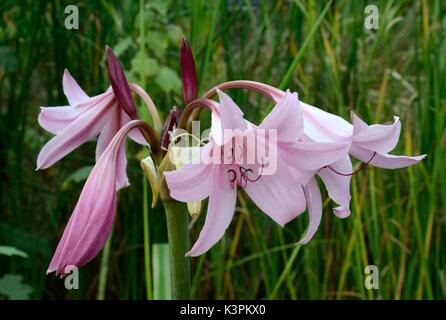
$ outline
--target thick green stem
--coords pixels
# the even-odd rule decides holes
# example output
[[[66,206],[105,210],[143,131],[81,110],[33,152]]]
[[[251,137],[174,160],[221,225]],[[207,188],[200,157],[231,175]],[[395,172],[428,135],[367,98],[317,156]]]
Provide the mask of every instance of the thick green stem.
[[[170,262],[172,281],[172,299],[190,299],[190,259],[184,256],[189,249],[188,218],[187,211],[183,203],[181,203],[170,199],[163,201],[167,222],[168,236],[170,251]]]

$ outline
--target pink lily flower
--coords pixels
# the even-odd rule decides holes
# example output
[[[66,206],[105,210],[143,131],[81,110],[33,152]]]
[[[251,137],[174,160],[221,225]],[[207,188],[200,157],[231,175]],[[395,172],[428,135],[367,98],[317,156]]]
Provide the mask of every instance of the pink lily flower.
[[[394,117],[394,123],[390,125],[382,125],[380,124],[369,126],[352,112],[353,125],[341,118],[312,106],[302,103],[304,114],[304,122],[307,129],[305,133],[308,139],[315,141],[349,141],[351,145],[349,154],[362,161],[364,165],[370,164],[377,167],[390,169],[401,168],[413,165],[424,159],[426,155],[416,156],[396,156],[387,153],[395,148],[400,135],[401,125],[398,117]],[[340,206],[333,209],[334,214],[341,218],[350,216],[349,204],[351,198],[350,193],[350,184],[351,176],[357,172],[352,172],[352,163],[348,156],[322,169],[317,172],[324,183],[331,199],[340,205]]]
[[[352,163],[348,154],[315,170],[308,167],[296,158],[291,156],[295,150],[285,150],[287,163],[296,168],[310,170],[308,174],[312,176],[318,174],[327,189],[329,197],[340,206],[333,208],[333,213],[340,218],[347,218],[350,214],[350,186],[351,176],[360,171],[364,165],[370,164],[378,167],[392,169],[405,167],[416,164],[427,155],[415,156],[398,156],[387,154],[397,145],[401,127],[398,117],[394,117],[394,123],[390,125],[373,125],[369,126],[352,112],[353,125],[342,118],[300,101],[299,105],[302,111],[303,123],[303,134],[294,137],[302,142],[347,143],[349,147],[349,154],[362,161],[363,165],[357,171],[353,173]],[[304,187],[310,220],[309,226],[306,235],[300,240],[298,244],[306,244],[315,233],[322,217],[322,202],[319,189],[315,180],[311,179]],[[247,88],[264,94],[277,103],[287,94],[281,90],[259,82],[241,80],[228,82],[218,86],[222,89],[231,88]],[[205,93],[205,97],[210,97],[215,93],[216,87]],[[296,122],[296,126],[302,125]]]
[[[212,101],[213,105],[211,133],[211,141],[200,150],[201,160],[216,153],[219,157],[221,148],[231,150],[233,141],[253,134],[269,152],[273,148],[277,148],[277,170],[269,175],[262,172],[263,164],[256,158],[256,164],[243,163],[236,155],[229,162],[221,163],[213,159],[185,165],[179,169],[164,173],[171,197],[182,202],[200,201],[209,196],[209,201],[205,224],[196,242],[187,255],[196,256],[203,254],[219,241],[232,220],[236,204],[237,186],[243,188],[258,207],[282,227],[305,210],[306,204],[303,186],[312,178],[307,172],[294,169],[287,162],[286,157],[298,158],[297,164],[304,169],[317,169],[335,161],[348,152],[348,146],[344,143],[296,143],[296,137],[302,134],[302,116],[298,103],[297,94],[287,92],[272,111],[258,127],[243,119],[243,113],[230,97],[218,90],[220,105]],[[259,133],[261,129],[266,131],[273,130],[277,133],[277,146],[268,145]],[[242,155],[249,151],[241,150]],[[313,152],[315,147],[319,152]],[[226,133],[231,129],[231,134]]]
[[[138,86],[134,84],[128,85],[119,62],[108,47],[107,56],[110,68],[110,75],[113,88],[110,88],[104,93],[89,98],[66,69],[63,76],[63,89],[70,106],[54,107],[42,107],[38,119],[40,125],[46,130],[56,135],[41,149],[37,159],[37,170],[48,168],[78,147],[88,141],[99,136],[96,147],[96,161],[100,157],[119,129],[132,119],[136,119],[136,110],[130,93],[130,89],[140,95],[147,104],[152,115],[156,126],[160,128],[160,120],[148,95]],[[119,188],[130,185],[126,174],[126,158],[124,148],[120,148],[118,155],[118,169],[117,179]],[[130,138],[139,144],[146,145],[146,140],[137,128],[129,133]]]
[[[140,120],[131,120],[122,126],[102,153],[88,177],[81,193],[77,204],[70,218],[48,268],[47,274],[54,272],[63,276],[66,272],[66,267],[81,267],[94,258],[104,245],[109,236],[116,212],[116,191],[125,186],[116,177],[122,169],[123,164],[120,155],[124,146],[126,136],[136,128],[151,131],[146,123]]]

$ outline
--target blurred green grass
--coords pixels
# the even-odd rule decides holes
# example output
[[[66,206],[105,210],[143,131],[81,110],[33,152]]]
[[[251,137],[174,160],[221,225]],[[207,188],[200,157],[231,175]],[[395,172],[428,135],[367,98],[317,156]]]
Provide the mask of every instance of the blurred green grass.
[[[173,104],[182,107],[179,83],[179,37],[184,33],[194,49],[202,94],[213,85],[229,80],[251,79],[279,86],[296,55],[300,55],[286,87],[299,92],[300,99],[347,118],[351,109],[369,122],[386,122],[396,113],[402,120],[402,137],[395,153],[416,154],[427,153],[428,157],[419,165],[407,169],[385,170],[370,168],[352,178],[352,216],[342,221],[331,215],[331,203],[326,200],[323,220],[315,240],[298,250],[293,245],[305,231],[307,219],[304,215],[281,230],[240,192],[236,215],[224,239],[208,253],[192,261],[193,298],[268,299],[446,299],[446,233],[445,212],[446,188],[445,156],[446,62],[446,6],[444,1],[372,1],[379,9],[379,30],[368,31],[363,26],[367,1],[334,1],[314,33],[310,34],[326,3],[322,1],[149,1],[19,1],[3,0],[0,5],[0,172],[1,196],[0,245],[13,246],[27,253],[29,258],[0,256],[0,277],[6,274],[22,275],[24,283],[32,288],[31,298],[95,299],[101,289],[103,297],[113,299],[143,299],[147,297],[144,261],[143,213],[150,198],[136,156],[141,150],[130,142],[127,147],[135,156],[130,160],[128,169],[132,186],[120,192],[118,212],[108,259],[108,271],[100,289],[100,256],[81,269],[80,290],[66,291],[61,280],[45,275],[46,267],[82,188],[83,173],[73,176],[73,172],[93,164],[94,143],[84,146],[48,170],[33,172],[38,151],[51,136],[37,125],[38,106],[67,104],[61,86],[62,71],[67,67],[89,95],[96,95],[109,87],[104,60],[104,47],[109,44],[118,52],[130,79],[143,85],[165,116]],[[267,99],[235,89],[230,93],[242,107],[249,121],[260,121],[269,106]],[[167,242],[162,206],[158,206],[149,211],[150,244]],[[379,290],[366,290],[364,286],[364,267],[371,263],[380,269]],[[69,4],[78,5],[80,13],[80,30],[66,30],[64,7]],[[196,239],[203,221],[202,216],[191,232],[192,239]],[[305,51],[299,53],[306,41]]]

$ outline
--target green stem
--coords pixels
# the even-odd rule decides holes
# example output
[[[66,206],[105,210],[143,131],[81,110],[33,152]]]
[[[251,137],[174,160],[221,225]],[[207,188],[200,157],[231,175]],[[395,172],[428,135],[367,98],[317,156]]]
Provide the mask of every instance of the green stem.
[[[147,178],[143,175],[143,227],[144,249],[144,261],[145,269],[146,291],[146,297],[148,301],[153,299],[151,267],[151,263],[150,240],[149,216],[148,199],[148,183]]]
[[[184,256],[189,249],[189,237],[187,212],[183,203],[171,200],[166,200],[163,202],[166,215],[168,236],[170,251],[170,262],[172,282],[172,299],[190,299],[190,259]]]

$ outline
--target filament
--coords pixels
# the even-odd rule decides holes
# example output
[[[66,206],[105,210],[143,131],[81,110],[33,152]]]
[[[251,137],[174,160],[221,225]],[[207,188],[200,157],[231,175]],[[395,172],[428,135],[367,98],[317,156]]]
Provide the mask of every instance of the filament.
[[[342,173],[338,171],[330,166],[326,166],[323,168],[328,168],[337,174],[343,176],[352,176],[358,173],[363,170],[366,166],[370,164],[370,163],[374,158],[377,153],[375,152],[373,152],[373,154],[371,158],[366,162],[361,163],[360,167],[356,170],[351,173]]]

